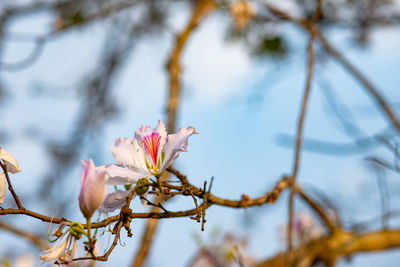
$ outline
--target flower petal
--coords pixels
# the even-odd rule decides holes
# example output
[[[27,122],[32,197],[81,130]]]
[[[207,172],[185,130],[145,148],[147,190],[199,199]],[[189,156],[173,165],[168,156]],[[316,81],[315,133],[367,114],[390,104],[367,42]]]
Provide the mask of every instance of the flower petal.
[[[71,260],[73,259],[77,249],[77,242],[75,238],[73,238],[73,246],[72,250],[69,251],[68,254],[70,256],[70,260]]]
[[[48,250],[43,251],[47,253],[46,255],[42,255],[39,257],[43,260],[48,261],[52,261],[59,257],[63,252],[65,249],[67,245],[68,238],[59,246],[57,245],[59,244],[57,241],[56,245]]]
[[[187,127],[189,128],[180,128],[177,133],[168,135],[166,145],[165,143],[164,149],[165,157],[161,170],[162,171],[169,167],[175,159],[179,156],[179,152],[187,152],[188,138],[193,134],[198,134],[198,132],[195,128],[191,127]]]
[[[149,177],[150,174],[145,174],[139,173],[130,169],[113,164],[109,164],[111,165],[106,165],[100,166],[96,168],[100,171],[104,170],[110,176],[107,181],[107,184],[112,185],[131,184],[135,184],[140,178]]]
[[[68,239],[67,247],[60,257],[58,258],[64,263],[68,263],[72,261],[74,256],[77,249],[77,243],[75,238],[71,235],[69,235],[67,239]]]
[[[116,161],[121,164],[137,171],[139,170],[143,171],[147,171],[146,163],[145,158],[145,153],[142,147],[136,139],[130,138],[119,138],[115,140],[115,146],[111,146],[110,149]]]
[[[99,209],[100,214],[101,213],[108,213],[121,208],[125,205],[126,201],[126,197],[128,196],[131,191],[131,190],[122,191],[124,190],[118,190],[108,195],[104,201]]]
[[[3,204],[6,193],[7,188],[6,183],[6,179],[4,174],[2,173],[0,173],[0,204]]]
[[[0,147],[0,159],[5,163],[8,172],[13,174],[17,173],[21,171],[21,169],[17,161],[14,156],[7,152],[7,151]]]
[[[137,139],[138,140],[140,145],[143,143],[145,137],[151,135],[153,133],[153,129],[149,126],[142,125],[142,127],[136,130],[135,133],[135,139]]]
[[[88,162],[83,161],[84,171],[82,176],[81,189],[79,197],[79,202],[80,208],[82,212],[86,218],[90,218],[93,214],[95,210],[99,207],[104,200],[106,196],[108,190],[106,184],[107,178],[108,180],[108,175],[106,171],[97,171],[94,165],[92,159]]]

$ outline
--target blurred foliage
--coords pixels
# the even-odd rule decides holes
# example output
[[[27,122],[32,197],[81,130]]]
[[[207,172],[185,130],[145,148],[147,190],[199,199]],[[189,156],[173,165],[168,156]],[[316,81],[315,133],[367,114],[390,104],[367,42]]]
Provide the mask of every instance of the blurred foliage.
[[[286,43],[282,37],[280,36],[265,36],[256,48],[254,52],[257,56],[269,55],[274,56],[281,56],[279,57],[286,55],[287,52]]]

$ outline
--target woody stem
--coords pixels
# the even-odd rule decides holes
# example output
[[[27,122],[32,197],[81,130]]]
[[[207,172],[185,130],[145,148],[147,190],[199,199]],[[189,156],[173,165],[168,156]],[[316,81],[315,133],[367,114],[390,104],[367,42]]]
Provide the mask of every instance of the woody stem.
[[[157,185],[160,192],[160,193],[164,193],[164,191],[161,185],[161,180],[160,182],[161,175],[157,175],[156,177],[157,181]]]

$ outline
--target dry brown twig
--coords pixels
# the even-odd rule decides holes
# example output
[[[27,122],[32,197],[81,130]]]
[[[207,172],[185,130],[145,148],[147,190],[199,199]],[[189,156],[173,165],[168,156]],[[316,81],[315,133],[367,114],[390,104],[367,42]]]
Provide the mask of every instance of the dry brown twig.
[[[203,199],[203,203],[192,210],[172,212],[167,211],[161,212],[137,213],[133,213],[129,207],[136,190],[142,187],[156,186],[155,183],[136,185],[132,190],[127,198],[125,206],[121,210],[119,215],[113,216],[99,222],[90,224],[92,229],[110,226],[112,223],[116,223],[113,230],[114,240],[103,256],[94,256],[82,257],[73,259],[74,261],[85,260],[90,260],[107,261],[109,256],[115,248],[118,243],[123,226],[127,231],[128,236],[131,236],[130,231],[129,222],[133,219],[145,218],[160,219],[166,218],[189,217],[201,213],[201,217],[198,221],[204,230],[205,216],[206,209],[213,205],[217,205],[235,208],[247,208],[253,206],[274,203],[284,189],[288,187],[290,183],[290,179],[286,177],[282,178],[271,191],[258,198],[242,200],[229,200],[218,197],[210,193],[210,187],[207,192],[205,185],[203,189],[193,186],[188,180],[186,176],[182,175],[179,171],[170,168],[167,170],[177,176],[182,182],[181,186],[172,185],[166,182],[162,182],[162,186],[174,190],[178,193],[171,196],[180,195],[189,196],[194,199],[198,198]],[[21,207],[17,209],[6,209],[0,210],[0,215],[6,215],[15,214],[26,215],[47,222],[51,222],[57,224],[64,222],[72,222],[64,218],[54,218],[37,213],[27,209],[20,203]],[[33,242],[34,238],[30,235],[16,230],[13,232]],[[13,189],[17,200],[19,198]],[[86,229],[87,225],[83,223],[83,227]],[[159,205],[153,204],[159,208]],[[4,229],[10,229],[5,226]],[[164,193],[169,195],[169,192]]]
[[[308,53],[307,76],[305,88],[302,103],[297,129],[295,150],[295,154],[292,173],[291,178],[291,189],[289,199],[289,208],[288,231],[288,265],[291,266],[292,264],[291,255],[293,247],[292,248],[293,238],[293,231],[294,209],[294,198],[296,191],[295,189],[296,185],[296,181],[298,174],[300,159],[302,140],[304,123],[309,100],[310,93],[311,89],[314,66],[314,37],[315,39],[314,27],[311,27],[309,34],[310,35],[307,49]]]

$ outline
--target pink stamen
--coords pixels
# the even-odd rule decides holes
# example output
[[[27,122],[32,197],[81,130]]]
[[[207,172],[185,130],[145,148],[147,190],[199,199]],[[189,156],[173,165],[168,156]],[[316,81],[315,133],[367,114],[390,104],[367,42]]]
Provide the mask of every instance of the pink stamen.
[[[144,146],[148,156],[150,157],[153,163],[153,167],[157,165],[157,158],[160,144],[160,140],[161,138],[159,134],[159,133],[154,132],[150,135],[145,137],[144,140]]]

